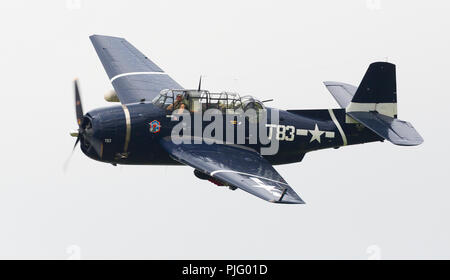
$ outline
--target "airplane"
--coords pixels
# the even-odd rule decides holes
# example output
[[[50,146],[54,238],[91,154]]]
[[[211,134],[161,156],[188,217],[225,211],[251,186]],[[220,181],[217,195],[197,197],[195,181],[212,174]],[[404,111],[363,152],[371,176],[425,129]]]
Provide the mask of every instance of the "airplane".
[[[74,80],[75,105],[78,130],[71,133],[76,140],[73,150],[80,144],[82,152],[91,159],[115,165],[186,165],[192,167],[196,177],[233,190],[240,189],[269,202],[287,204],[301,204],[305,203],[272,166],[300,162],[307,153],[318,150],[387,140],[396,145],[413,146],[421,144],[423,139],[411,124],[397,118],[397,97],[395,65],[387,62],[374,62],[369,66],[358,87],[340,82],[323,82],[341,108],[310,110],[283,110],[264,106],[269,100],[261,101],[252,96],[241,96],[237,93],[227,92],[214,93],[201,89],[201,77],[198,89],[185,89],[146,56],[123,38],[99,35],[91,35],[90,39],[114,89],[103,96],[107,102],[120,102],[120,105],[96,109],[83,113],[78,81]],[[223,135],[224,141],[207,141],[206,131],[214,118],[204,118],[194,124],[193,129],[201,132],[194,142],[175,141],[181,134],[172,132],[183,120],[191,115],[205,115],[208,110],[232,117],[221,119],[225,133],[244,131],[244,140],[239,142],[228,141]],[[255,138],[249,127],[256,122],[259,130],[266,134],[266,138]],[[276,152],[265,154],[261,151],[276,141]],[[256,118],[245,116],[252,110],[258,113]],[[261,112],[266,113],[265,118],[259,117]],[[195,138],[190,134],[186,133],[188,137]],[[229,139],[235,140],[235,135]]]

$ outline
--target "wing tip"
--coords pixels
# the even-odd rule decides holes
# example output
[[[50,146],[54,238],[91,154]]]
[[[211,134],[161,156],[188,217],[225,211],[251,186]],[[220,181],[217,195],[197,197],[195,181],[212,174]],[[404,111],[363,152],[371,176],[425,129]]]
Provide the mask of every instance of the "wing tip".
[[[287,204],[292,205],[290,204],[295,205],[303,205],[307,204],[303,201],[294,201],[296,202],[292,201],[269,201],[275,204]]]
[[[89,36],[90,40],[92,41],[100,39],[107,39],[120,40],[124,40],[124,38],[120,37],[106,35],[94,34]]]
[[[270,200],[269,202],[277,204],[306,204],[302,199],[298,198],[291,198],[293,199],[279,200]]]
[[[393,144],[399,146],[417,146],[421,145],[424,141],[424,140],[421,136],[419,139],[415,139],[399,140],[393,140],[387,139]]]

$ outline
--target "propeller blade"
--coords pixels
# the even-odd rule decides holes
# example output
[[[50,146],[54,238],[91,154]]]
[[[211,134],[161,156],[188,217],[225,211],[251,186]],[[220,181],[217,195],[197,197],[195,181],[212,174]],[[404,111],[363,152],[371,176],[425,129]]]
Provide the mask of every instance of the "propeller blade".
[[[83,111],[80,95],[78,84],[78,80],[76,78],[74,81],[75,96],[75,100],[76,116],[79,127],[81,127],[81,122],[84,116]]]
[[[80,140],[80,136],[78,136],[71,152],[69,156],[65,161],[63,165],[63,171],[65,174],[67,170],[71,159],[78,144]]]
[[[78,136],[74,145],[72,151],[73,152],[80,141],[80,136]]]
[[[69,156],[64,163],[63,168],[64,173],[66,172],[70,161],[76,148],[80,141],[83,136],[85,140],[86,138],[85,136],[86,132],[81,126],[84,115],[82,105],[80,94],[80,92],[77,79],[74,80],[75,103],[76,116],[78,125],[78,131],[74,132],[71,132],[70,135],[77,138],[70,155]],[[101,152],[101,147],[99,148],[94,147],[94,148],[97,153]],[[93,146],[95,145],[90,144]],[[98,143],[97,145],[94,146],[98,146]],[[93,141],[92,138],[91,141]]]

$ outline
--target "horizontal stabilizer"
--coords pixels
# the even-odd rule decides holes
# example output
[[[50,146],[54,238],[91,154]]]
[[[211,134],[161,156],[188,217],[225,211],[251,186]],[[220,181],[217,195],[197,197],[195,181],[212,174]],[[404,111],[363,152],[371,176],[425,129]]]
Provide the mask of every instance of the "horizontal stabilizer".
[[[350,103],[354,95],[358,88],[354,86],[349,84],[339,82],[325,81],[324,84],[330,92],[341,107],[342,108],[346,108]]]
[[[347,112],[347,116],[348,115],[368,128],[381,137],[397,145],[407,146],[411,146],[420,145],[423,141],[423,139],[410,123],[401,120],[377,113],[378,112]]]

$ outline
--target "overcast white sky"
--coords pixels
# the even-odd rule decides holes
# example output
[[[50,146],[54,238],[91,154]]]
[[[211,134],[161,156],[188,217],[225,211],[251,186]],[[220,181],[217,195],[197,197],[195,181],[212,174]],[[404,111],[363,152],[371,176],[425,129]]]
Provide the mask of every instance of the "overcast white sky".
[[[260,1],[68,1],[9,1],[2,1],[0,12],[0,61],[2,110],[0,200],[0,258],[131,258],[160,259],[187,258],[288,259],[445,258],[450,258],[449,149],[448,109],[450,101],[447,84],[450,72],[449,1]],[[386,142],[347,147],[308,154],[301,163],[275,167],[305,201],[306,205],[273,205],[239,190],[234,192],[195,178],[190,167],[136,166],[117,167],[92,161],[77,150],[66,175],[61,168],[75,141],[67,133],[76,127],[73,104],[72,78],[79,77],[85,110],[107,105],[102,95],[112,88],[88,38],[92,34],[123,36],[165,70],[184,87],[195,87],[200,74],[206,75],[203,86],[211,90],[235,90],[265,99],[275,98],[271,106],[287,109],[339,107],[321,83],[325,80],[336,80],[358,85],[370,62],[387,59],[397,65],[399,118],[410,121],[426,141],[419,147],[399,147]]]

